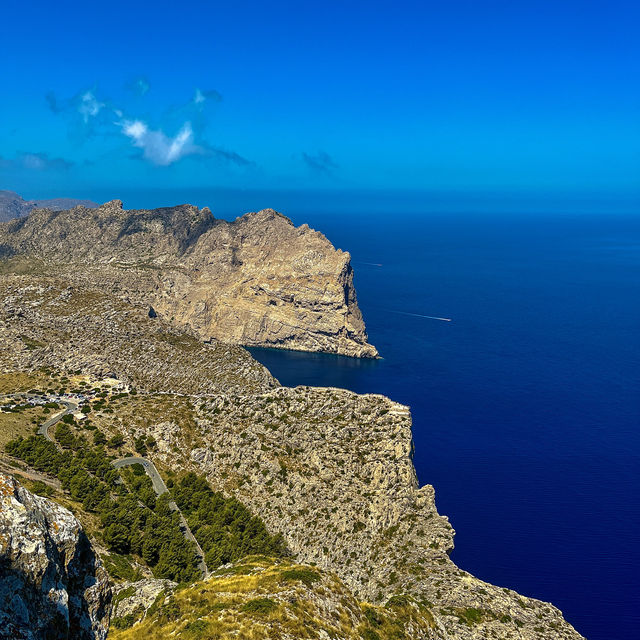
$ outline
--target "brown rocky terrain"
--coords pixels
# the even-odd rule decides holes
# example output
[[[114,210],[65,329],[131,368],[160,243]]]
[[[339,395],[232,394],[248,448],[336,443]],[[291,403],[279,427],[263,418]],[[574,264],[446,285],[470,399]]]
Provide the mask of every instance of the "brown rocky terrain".
[[[280,388],[254,397],[227,395],[223,398],[205,399],[195,403],[195,417],[202,446],[187,450],[180,444],[184,437],[178,423],[154,423],[148,428],[160,445],[158,457],[174,468],[182,465],[205,472],[212,485],[250,505],[274,531],[281,531],[297,559],[336,573],[358,599],[382,605],[396,595],[409,595],[427,606],[451,638],[578,639],[579,635],[563,619],[556,607],[483,582],[458,568],[449,558],[455,534],[446,517],[438,515],[433,486],[419,487],[412,462],[411,418],[409,409],[382,396],[357,394],[343,390],[300,387],[294,389]]]
[[[242,348],[213,341],[207,345],[192,335],[178,330],[159,318],[149,318],[148,308],[126,302],[97,288],[81,288],[70,286],[66,279],[35,276],[0,275],[0,371],[31,370],[45,366],[71,371],[78,370],[101,377],[116,372],[118,377],[141,388],[168,390],[180,393],[225,393],[231,391],[260,391],[277,385],[273,377]]]
[[[188,205],[152,210],[125,211],[120,201],[112,201],[94,209],[79,207],[66,211],[35,210],[27,217],[0,226],[0,257],[26,256],[44,259],[74,281],[100,285],[136,302],[152,306],[155,312],[175,326],[188,328],[203,340],[216,339],[235,344],[327,352],[360,357],[377,357],[377,350],[369,344],[354,288],[349,254],[335,249],[324,236],[305,225],[295,228],[288,218],[270,209],[244,215],[231,223],[213,218],[210,211]]]

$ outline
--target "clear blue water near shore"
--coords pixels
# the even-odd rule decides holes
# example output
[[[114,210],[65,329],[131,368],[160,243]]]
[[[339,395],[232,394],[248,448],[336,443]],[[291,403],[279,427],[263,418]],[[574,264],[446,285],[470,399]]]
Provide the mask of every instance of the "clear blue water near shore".
[[[251,351],[286,385],[308,384],[346,387],[355,391],[383,393],[412,407],[416,465],[420,482],[434,484],[439,512],[448,516],[457,533],[453,560],[482,579],[555,604],[588,640],[629,640],[640,637],[640,205],[638,198],[546,197],[439,197],[377,192],[339,197],[339,193],[166,190],[119,192],[73,194],[101,201],[120,196],[127,208],[163,206],[185,202],[210,206],[216,216],[232,219],[245,211],[271,206],[290,216],[296,224],[308,223],[352,255],[358,297],[370,338],[385,359],[376,361],[260,349]],[[449,323],[406,314],[451,317]]]

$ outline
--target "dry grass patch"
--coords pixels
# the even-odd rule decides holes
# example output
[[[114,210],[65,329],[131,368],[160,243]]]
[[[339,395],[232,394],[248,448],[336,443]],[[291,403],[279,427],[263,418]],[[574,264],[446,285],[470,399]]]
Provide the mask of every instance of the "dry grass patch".
[[[23,409],[18,412],[10,412],[0,411],[0,453],[4,451],[5,446],[7,442],[20,436],[26,437],[33,434],[35,425],[46,418],[41,407],[32,407],[34,408]]]
[[[248,557],[238,564],[220,570],[209,579],[178,590],[171,596],[158,598],[141,621],[116,619],[109,634],[110,640],[158,640],[166,638],[209,640],[235,639],[250,640],[293,638],[328,638],[350,640],[424,640],[431,637],[433,618],[426,609],[411,599],[397,596],[387,607],[376,607],[359,603],[339,579],[314,567],[258,557]]]

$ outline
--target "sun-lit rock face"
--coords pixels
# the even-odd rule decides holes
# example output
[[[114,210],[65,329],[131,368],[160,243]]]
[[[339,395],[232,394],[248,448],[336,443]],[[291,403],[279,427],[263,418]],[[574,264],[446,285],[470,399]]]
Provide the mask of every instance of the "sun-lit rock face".
[[[228,340],[320,350],[374,348],[349,336],[339,343],[340,327],[358,327],[359,312],[351,295],[348,255],[334,250],[324,237],[269,210],[247,215],[233,223],[215,221],[208,211],[185,206],[147,212],[126,212],[114,201],[93,214],[78,208],[58,215],[44,210],[0,228],[0,255],[14,256],[0,264],[0,373],[55,370],[118,378],[139,390],[108,405],[109,410],[90,411],[90,419],[109,436],[120,434],[133,448],[136,437],[152,435],[155,445],[152,457],[162,470],[203,474],[213,488],[242,502],[261,518],[271,534],[281,533],[292,558],[243,562],[239,566],[213,567],[210,579],[181,590],[152,578],[121,586],[114,597],[111,638],[227,637],[330,638],[385,640],[583,640],[554,606],[487,583],[458,568],[450,558],[454,531],[446,518],[438,514],[433,486],[419,486],[413,465],[412,423],[409,408],[381,396],[330,388],[284,388],[242,348],[213,339],[217,330]],[[38,516],[32,526],[0,523],[0,550],[13,548],[4,531],[15,531],[16,544],[27,544],[35,530],[47,550],[60,547],[48,518]],[[41,605],[38,596],[19,586],[33,601],[12,600],[11,589],[0,593],[5,613],[0,628]],[[75,551],[72,535],[68,553],[39,556],[33,551],[31,563],[52,564],[52,575],[62,575]],[[18,513],[29,497],[42,510],[47,503],[6,484],[6,504]],[[99,572],[86,570],[85,600],[101,603],[99,590],[92,601],[86,594]],[[105,617],[94,615],[99,630]]]
[[[94,209],[79,207],[63,212],[36,210],[28,217],[0,226],[0,256],[30,255],[69,267],[69,274],[76,279],[111,287],[132,299],[152,305],[154,312],[178,326],[191,328],[199,337],[238,344],[334,353],[359,357],[377,357],[377,351],[368,341],[363,318],[357,303],[349,254],[333,247],[326,237],[304,225],[296,228],[289,219],[271,209],[246,214],[232,223],[215,219],[209,210],[187,205],[150,210],[124,211],[121,201],[113,201]]]
[[[69,511],[49,500],[30,493],[9,476],[0,474],[0,638],[16,640],[54,640],[71,638],[81,640],[103,640],[108,630],[111,593],[106,573],[91,546],[78,521]]]

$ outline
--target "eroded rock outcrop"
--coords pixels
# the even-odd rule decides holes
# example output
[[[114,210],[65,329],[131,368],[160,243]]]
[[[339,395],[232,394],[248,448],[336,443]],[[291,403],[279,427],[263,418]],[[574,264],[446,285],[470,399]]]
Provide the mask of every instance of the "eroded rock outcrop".
[[[49,500],[30,493],[9,476],[0,473],[0,638],[10,640],[52,640],[72,638],[79,640],[104,640],[108,630],[111,593],[106,574],[79,523],[69,511]]]
[[[4,256],[31,256],[45,259],[48,264],[55,263],[75,280],[108,287],[133,300],[150,305],[158,315],[181,327],[187,327],[202,339],[215,339],[237,344],[335,353],[360,357],[377,357],[377,350],[368,343],[363,318],[357,303],[349,254],[334,248],[325,236],[304,225],[296,228],[288,218],[270,209],[244,215],[232,223],[215,219],[209,210],[187,205],[151,210],[124,211],[121,201],[113,201],[94,209],[79,207],[65,211],[36,210],[27,217],[0,226],[0,245]]]
[[[148,578],[134,582],[126,582],[114,587],[114,593],[111,620],[112,628],[126,628],[143,619],[151,608],[160,604],[176,590],[177,583],[164,579]]]

